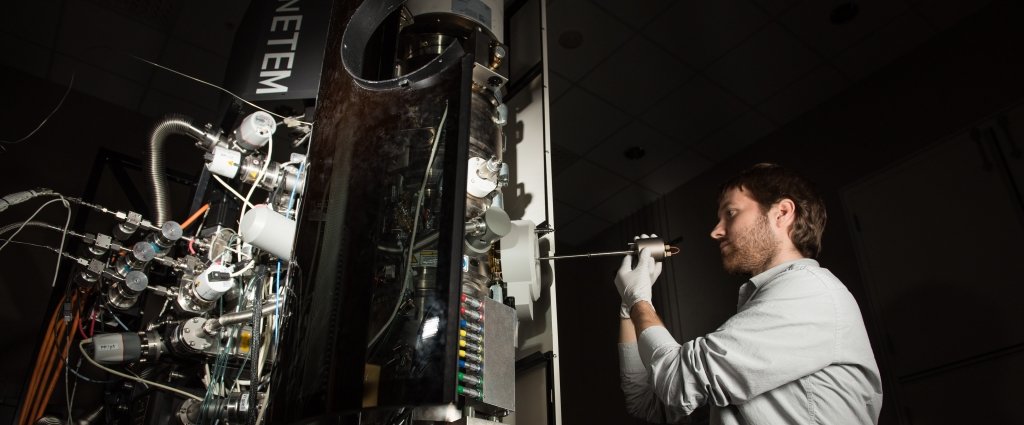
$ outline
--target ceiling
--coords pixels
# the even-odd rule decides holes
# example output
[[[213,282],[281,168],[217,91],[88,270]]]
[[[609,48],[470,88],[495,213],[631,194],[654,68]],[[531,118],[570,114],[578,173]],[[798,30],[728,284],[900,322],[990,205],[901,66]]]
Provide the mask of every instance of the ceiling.
[[[700,173],[793,120],[983,7],[988,0],[725,0],[703,1],[640,0],[548,0],[548,33],[556,223],[560,241],[577,245]],[[74,73],[74,89],[148,116],[177,112],[212,121],[219,96],[218,92],[131,59],[125,53],[147,58],[210,82],[223,82],[235,32],[250,1],[82,0],[43,0],[12,3],[0,18],[0,45],[5,50],[4,65],[65,85]]]
[[[560,241],[578,246],[616,222],[846,89],[983,7],[988,1],[962,0],[813,0],[725,0],[701,1],[641,0],[548,0],[548,31],[556,226]],[[631,150],[643,149],[644,156],[630,160],[625,153]],[[850,3],[855,5],[857,13],[844,23],[842,17],[850,17]]]

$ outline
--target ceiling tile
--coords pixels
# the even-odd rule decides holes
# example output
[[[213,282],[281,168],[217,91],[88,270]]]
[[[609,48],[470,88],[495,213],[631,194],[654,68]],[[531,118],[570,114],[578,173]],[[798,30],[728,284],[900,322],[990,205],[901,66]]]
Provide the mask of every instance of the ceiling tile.
[[[234,1],[197,2],[185,2],[181,4],[181,10],[170,34],[174,37],[202,48],[223,58],[230,57],[235,39],[235,34],[245,14],[250,2],[246,0],[236,0]]]
[[[581,158],[577,155],[555,144],[551,146],[551,160],[553,175],[557,176],[557,175],[566,170],[573,164]]]
[[[186,98],[164,92],[154,89],[149,89],[146,93],[139,107],[139,112],[151,117],[159,117],[171,113],[176,113],[185,115],[199,122],[216,122],[218,118],[217,111],[218,105],[215,104],[207,106],[195,103]]]
[[[549,97],[550,95],[549,103],[552,104],[555,102],[571,88],[573,83],[555,72],[548,72],[549,86]]]
[[[684,65],[647,39],[641,36],[635,36],[591,72],[580,84],[592,92],[615,104],[632,115],[638,115],[669,92],[689,79],[693,73]]]
[[[63,2],[57,1],[16,1],[4,3],[4,12],[0,14],[0,32],[15,36],[38,45],[53,48],[59,26],[61,20],[59,18]]]
[[[822,60],[798,40],[777,24],[771,23],[708,69],[708,76],[751,105],[756,105],[815,67]]]
[[[759,140],[776,129],[775,125],[760,113],[752,109],[743,114],[736,120],[700,143],[695,149],[714,160],[720,161],[725,159],[749,145]]]
[[[158,57],[168,36],[152,28],[126,18],[97,6],[91,2],[67,1],[65,9],[65,14],[56,49],[59,52],[136,82],[147,83],[153,71],[152,67],[131,57],[131,55],[155,61]]]
[[[702,76],[698,75],[658,103],[641,117],[645,122],[669,137],[686,145],[692,145],[742,113],[748,106],[732,95],[726,92]]]
[[[884,26],[901,13],[908,9],[908,5],[902,0],[859,0],[855,2],[815,1],[804,2],[780,17],[780,22],[801,40],[827,58],[835,57],[870,33]],[[833,24],[830,17],[836,6],[854,4],[857,8],[857,14],[851,21],[841,24]]]
[[[801,2],[800,0],[755,0],[753,1],[767,11],[772,16],[778,16],[788,11]]]
[[[18,37],[4,33],[0,33],[0,48],[6,56],[18,59],[16,60],[5,60],[4,64],[11,67],[44,79],[48,78],[52,51]]]
[[[621,129],[586,155],[587,159],[633,181],[646,174],[682,149],[681,145],[674,142],[642,122],[635,120]],[[636,159],[628,159],[624,153],[629,149],[635,147],[643,149],[645,155]]]
[[[658,194],[637,184],[632,184],[614,195],[610,198],[591,210],[591,213],[600,218],[613,222],[617,222],[643,207],[659,198]]]
[[[559,0],[548,5],[547,21],[549,50],[548,56],[550,69],[558,72],[573,81],[578,81],[629,38],[631,30],[588,1],[580,0]],[[582,44],[574,48],[568,48],[563,44],[568,34],[576,33],[582,35]]]
[[[655,18],[663,13],[667,7],[673,3],[672,0],[633,0],[628,2],[619,0],[593,0],[598,6],[605,9],[613,16],[621,20],[634,29],[641,29]]]
[[[764,102],[756,108],[775,123],[780,126],[792,120],[833,96],[849,86],[849,80],[833,66],[827,64],[818,67]]]
[[[69,81],[74,73],[74,89],[78,91],[130,110],[137,110],[144,93],[144,88],[140,83],[132,81],[108,71],[60,54],[55,54],[54,60],[49,79],[53,81]]]
[[[768,16],[748,0],[716,0],[714,1],[678,1],[645,29],[644,33],[688,64],[699,70],[705,68],[753,34],[769,20]]]
[[[956,25],[964,18],[971,15],[991,3],[991,0],[908,0],[913,4],[913,8],[917,11],[937,30],[941,31]]]
[[[159,61],[154,61],[169,68],[201,80],[217,85],[223,85],[225,69],[227,65],[227,60],[206,50],[199,49],[188,43],[172,38],[168,43]],[[149,85],[166,93],[173,93],[177,96],[207,106],[211,109],[218,109],[221,92],[212,87],[164,70],[158,70],[154,75]]]
[[[911,10],[896,18],[888,25],[846,51],[833,62],[845,75],[854,80],[860,80],[907,53],[930,38],[934,33],[931,26],[922,18]]]
[[[558,245],[565,244],[578,247],[591,240],[605,229],[609,227],[612,223],[589,214],[584,214],[556,230],[555,236]]]
[[[562,226],[574,220],[584,213],[584,212],[567,204],[555,201],[554,205],[555,227],[556,230]]]
[[[586,160],[579,160],[564,172],[555,177],[552,183],[556,200],[582,210],[588,210],[596,206],[627,186],[629,182],[623,178],[616,175]]]
[[[579,155],[583,155],[629,121],[629,118],[607,103],[578,87],[574,87],[552,105],[552,120],[551,127],[553,143],[559,145],[569,151]]]
[[[667,194],[674,189],[711,168],[714,164],[711,160],[694,151],[688,149],[672,158],[639,181],[641,185],[661,195]]]

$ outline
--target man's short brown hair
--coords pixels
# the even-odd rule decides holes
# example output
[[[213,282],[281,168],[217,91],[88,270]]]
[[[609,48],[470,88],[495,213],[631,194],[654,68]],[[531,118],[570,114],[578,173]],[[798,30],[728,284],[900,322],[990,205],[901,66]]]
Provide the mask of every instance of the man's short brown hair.
[[[719,202],[730,189],[742,189],[758,203],[763,215],[776,203],[784,199],[791,199],[796,206],[796,216],[790,234],[793,244],[805,258],[816,258],[821,250],[821,241],[827,218],[826,208],[823,201],[810,182],[793,171],[779,165],[770,163],[759,163],[745,170],[724,184],[720,193]]]

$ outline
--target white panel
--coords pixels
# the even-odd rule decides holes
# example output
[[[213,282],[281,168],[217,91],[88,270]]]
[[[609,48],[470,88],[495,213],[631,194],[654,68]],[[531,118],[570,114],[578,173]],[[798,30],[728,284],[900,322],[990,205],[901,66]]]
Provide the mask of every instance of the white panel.
[[[526,219],[538,224],[548,221],[550,226],[555,217],[552,185],[553,181],[550,152],[551,148],[548,81],[548,64],[547,9],[545,0],[541,0],[541,21],[543,61],[542,74],[527,89],[517,94],[516,121],[509,125],[521,126],[522,139],[516,141],[514,164],[510,164],[515,184],[522,183],[522,189],[511,187],[505,189],[506,205],[510,202],[520,202],[516,209],[522,211],[516,219]],[[561,424],[561,402],[559,373],[558,322],[556,292],[553,265],[542,265],[542,293],[534,305],[534,320],[521,322],[518,331],[518,344],[517,359],[538,351],[553,353],[552,367],[554,376],[553,393],[549,395],[555,407],[555,424]],[[549,233],[539,237],[540,254],[553,254],[556,234]],[[521,382],[517,379],[517,390],[545,391],[545,387],[537,388],[538,382]],[[522,196],[514,198],[509,196],[509,190],[521,192]],[[546,405],[529,405],[534,411],[546,409]],[[506,418],[506,423],[516,424],[515,418]],[[522,425],[532,425],[538,422],[523,421]]]

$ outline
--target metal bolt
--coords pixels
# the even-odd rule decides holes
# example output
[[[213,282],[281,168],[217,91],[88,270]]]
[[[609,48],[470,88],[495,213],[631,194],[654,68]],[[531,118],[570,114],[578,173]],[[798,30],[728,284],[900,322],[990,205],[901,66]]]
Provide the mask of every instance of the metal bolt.
[[[190,329],[189,328],[185,328],[184,331],[184,333],[190,333]]]
[[[195,341],[189,341],[188,344],[193,347],[195,347]]]

